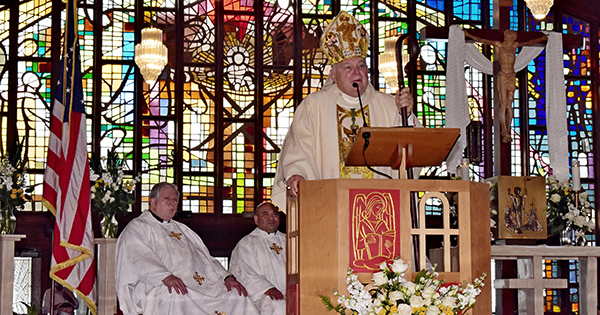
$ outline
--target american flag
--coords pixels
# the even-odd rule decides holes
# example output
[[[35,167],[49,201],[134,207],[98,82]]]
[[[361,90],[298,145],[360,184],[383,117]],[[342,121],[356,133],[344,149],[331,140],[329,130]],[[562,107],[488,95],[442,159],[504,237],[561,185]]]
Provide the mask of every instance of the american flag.
[[[43,203],[55,216],[53,248],[50,277],[77,294],[85,301],[92,313],[96,315],[95,293],[96,265],[94,259],[94,237],[91,223],[90,178],[86,139],[86,120],[83,96],[79,50],[77,39],[77,11],[73,0],[68,0],[66,15],[66,30],[56,96],[54,101],[50,126],[50,135],[47,162],[44,181]]]

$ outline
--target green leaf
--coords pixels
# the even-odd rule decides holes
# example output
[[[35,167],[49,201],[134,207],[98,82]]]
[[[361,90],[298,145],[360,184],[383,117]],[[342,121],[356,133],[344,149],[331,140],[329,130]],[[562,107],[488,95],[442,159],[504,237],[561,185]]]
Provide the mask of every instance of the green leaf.
[[[424,269],[420,271],[415,278],[415,283],[418,283],[422,281],[422,277],[423,278],[427,275],[427,271],[428,270]]]

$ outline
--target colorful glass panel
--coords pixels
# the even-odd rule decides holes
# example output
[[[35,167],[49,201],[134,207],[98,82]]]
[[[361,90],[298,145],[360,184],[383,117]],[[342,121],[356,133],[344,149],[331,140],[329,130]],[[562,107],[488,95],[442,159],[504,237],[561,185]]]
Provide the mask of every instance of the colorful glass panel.
[[[456,17],[460,19],[467,20],[472,20],[476,21],[481,20],[481,14],[482,16],[481,7],[481,0],[471,0],[467,1],[459,0],[453,0],[453,12]]]
[[[416,0],[415,6],[409,6],[407,0],[377,2],[376,18],[371,15],[373,2],[304,0],[300,3],[301,31],[294,27],[294,8],[274,0],[262,2],[260,8],[253,2],[230,0],[223,2],[204,0],[99,0],[79,2],[79,39],[81,47],[84,97],[88,119],[89,152],[100,157],[114,149],[125,161],[127,177],[135,176],[134,169],[142,173],[141,195],[142,209],[146,209],[150,188],[159,181],[178,182],[182,188],[182,209],[189,212],[230,214],[251,211],[258,202],[269,199],[280,148],[300,100],[323,86],[331,67],[319,49],[319,38],[327,22],[341,9],[352,12],[377,40],[378,47],[372,47],[373,52],[383,53],[383,38],[428,26],[447,26],[453,20],[467,21],[475,27],[488,27],[482,23],[490,19],[492,3],[485,9],[481,0]],[[30,184],[35,185],[43,181],[53,85],[52,63],[58,61],[61,28],[53,29],[53,15],[65,15],[49,0],[19,2],[18,29],[10,29],[11,5],[0,5],[0,56],[9,53],[10,36],[16,37],[16,54],[7,62],[0,62],[0,123],[1,153],[5,154],[8,135],[15,130],[16,137],[26,140]],[[572,157],[580,160],[583,186],[593,204],[595,190],[593,143],[592,63],[590,33],[599,31],[584,21],[565,15],[558,24],[564,34],[584,34],[585,46],[568,50],[565,56],[569,129],[569,146]],[[545,72],[543,55],[529,65],[526,80],[526,104],[519,104],[519,93],[515,94],[514,141],[512,145],[512,174],[545,174],[549,172],[544,89]],[[421,54],[418,60],[417,89],[412,92],[417,101],[415,112],[426,127],[444,127],[446,43],[421,41]],[[169,63],[155,85],[144,83],[134,62],[134,48],[140,24],[157,26],[164,30],[164,42],[169,50]],[[484,111],[483,98],[492,90],[484,85],[484,74],[467,67],[465,74],[472,120],[483,121]],[[553,13],[539,23],[517,13],[517,0],[513,0],[509,15],[511,28],[517,29],[520,19],[529,31],[554,30]],[[41,211],[41,184],[33,193],[34,201],[27,209]],[[474,165],[475,180],[483,178],[482,165]],[[380,76],[376,81],[380,90],[392,92]],[[431,170],[429,174],[445,176],[444,168]],[[217,9],[224,9],[223,23],[218,23]],[[375,64],[379,54],[371,53],[368,60]],[[97,6],[102,8],[100,21],[95,20]],[[523,155],[529,161],[528,170],[521,165]],[[520,134],[520,126],[528,125],[528,134]],[[297,45],[296,33],[300,35],[304,46]],[[223,81],[217,82],[218,71],[222,71]],[[180,4],[184,16],[175,15]],[[182,29],[175,25],[178,20],[183,23]],[[142,16],[135,15],[141,5]],[[550,301],[555,291],[549,290]],[[17,84],[8,85],[12,78]],[[573,291],[574,306],[577,297]]]
[[[372,51],[383,52],[383,38],[404,33],[413,26],[418,30],[425,25],[444,26],[448,24],[446,12],[477,27],[490,17],[488,8],[481,9],[482,1],[419,0],[411,7],[406,0],[378,2],[377,19],[372,20],[370,2],[306,0],[300,4],[303,24],[301,32],[294,32],[294,14],[289,6],[283,7],[283,1],[264,1],[258,14],[255,3],[233,0],[223,2],[224,23],[217,26],[216,2],[208,0],[183,0],[183,17],[176,17],[177,0],[143,0],[143,26],[154,25],[164,30],[164,42],[170,53],[169,62],[156,85],[136,84],[140,78],[133,61],[136,30],[136,2],[132,0],[102,0],[102,20],[94,21],[96,7],[92,1],[81,2],[79,28],[84,77],[84,99],[89,119],[90,150],[100,148],[96,155],[102,155],[114,148],[126,162],[128,177],[137,169],[144,173],[142,195],[147,197],[149,187],[158,181],[181,178],[184,208],[194,212],[223,212],[237,213],[251,209],[253,204],[269,197],[279,150],[299,99],[321,88],[331,67],[319,51],[319,35],[334,13],[341,9],[353,13],[378,40]],[[14,102],[7,92],[0,93],[3,132],[0,136],[5,143],[9,125],[19,125],[18,137],[26,137],[32,184],[41,182],[47,141],[47,115],[52,103],[52,38],[63,32],[52,28],[52,1],[46,0],[20,3],[17,67],[18,89]],[[589,24],[566,15],[561,26],[565,34],[585,34],[585,46],[568,52],[565,65],[568,69],[569,134],[571,150],[585,168],[582,172],[584,184],[593,184],[593,157],[587,148],[592,146],[592,102],[591,97]],[[527,173],[544,175],[549,171],[545,126],[543,54],[528,67],[526,111],[519,111],[519,94],[515,95],[514,141],[512,159],[513,174]],[[422,41],[414,94],[417,101],[416,111],[426,127],[444,126],[445,94],[445,43]],[[466,71],[472,119],[483,122],[484,77],[469,67]],[[0,46],[5,53],[8,49],[9,6],[0,6]],[[522,16],[528,30],[552,30],[553,24],[553,14],[539,23]],[[518,24],[517,0],[513,0],[510,16],[511,27],[516,28]],[[304,45],[295,56],[294,34],[301,34]],[[0,85],[8,92],[8,77],[4,68],[0,73]],[[19,109],[13,119],[8,117],[8,105],[12,101]],[[214,209],[214,198],[227,201],[226,210]],[[392,91],[380,76],[376,81],[382,91]],[[522,154],[529,159],[529,169],[523,170],[520,164]],[[183,62],[177,65],[175,51],[182,48]],[[519,129],[524,124],[529,125],[529,135],[519,135]],[[300,69],[302,82],[293,83],[295,69]],[[180,66],[185,77],[181,83],[175,78]],[[216,82],[216,71],[223,70],[223,82]],[[184,23],[182,35],[174,25],[177,20]],[[143,155],[136,159],[133,153],[137,145]],[[296,89],[302,95],[294,97],[294,84],[303,84]],[[101,39],[97,40],[94,25],[100,28]],[[528,137],[529,148],[524,148],[523,136]],[[218,187],[223,189],[223,196],[215,195]],[[369,60],[378,59],[377,54],[370,54]],[[216,42],[221,31],[223,42]],[[141,122],[136,126],[136,114]]]

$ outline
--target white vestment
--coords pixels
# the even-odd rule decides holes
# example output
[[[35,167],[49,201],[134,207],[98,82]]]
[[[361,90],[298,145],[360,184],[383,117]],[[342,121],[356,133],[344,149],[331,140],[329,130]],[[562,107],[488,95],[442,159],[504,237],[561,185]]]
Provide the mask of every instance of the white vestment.
[[[267,290],[274,287],[285,295],[286,293],[286,234],[278,231],[269,234],[257,227],[257,228],[238,242],[232,253],[230,266],[230,270],[246,288],[251,299],[259,311],[261,315],[285,315],[286,309],[286,300],[273,300],[268,296],[264,294]]]
[[[198,235],[185,225],[174,220],[160,222],[147,210],[129,223],[120,236],[116,245],[116,277],[117,293],[121,309],[125,315],[141,314],[148,315],[197,315],[201,314],[210,315],[221,314],[238,315],[259,314],[249,299],[239,295],[235,288],[228,292],[224,284],[224,279],[229,273],[219,262],[210,255],[207,248]],[[189,292],[184,295],[175,292],[169,293],[167,287],[161,280],[170,275],[174,275],[184,282]]]
[[[320,91],[312,93],[305,98],[295,112],[293,121],[284,141],[279,158],[271,199],[280,209],[286,209],[286,180],[293,175],[301,175],[307,180],[340,178],[340,136],[337,123],[340,116],[339,111],[336,107],[348,110],[360,110],[358,99],[342,94],[336,84],[327,85]],[[395,104],[395,97],[378,91],[368,84],[366,91],[361,97],[371,127],[393,127],[401,125],[401,117]],[[377,167],[376,169],[397,179],[397,171],[387,167]],[[409,125],[419,125],[415,115],[410,115],[409,120]],[[360,115],[356,118],[358,126],[362,126],[362,119]],[[375,173],[374,178],[384,178]]]

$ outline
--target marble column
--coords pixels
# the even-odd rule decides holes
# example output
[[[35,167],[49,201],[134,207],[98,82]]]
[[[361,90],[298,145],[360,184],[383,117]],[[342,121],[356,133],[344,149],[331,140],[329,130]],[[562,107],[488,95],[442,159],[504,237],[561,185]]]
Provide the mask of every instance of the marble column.
[[[0,234],[0,277],[0,314],[13,314],[13,294],[14,272],[14,257],[15,243],[26,237],[26,235],[16,234]]]
[[[97,263],[98,267],[97,282],[98,297],[97,304],[98,315],[113,315],[117,313],[117,299],[116,292],[115,269],[115,260],[116,238],[95,238],[95,244],[97,244]]]

